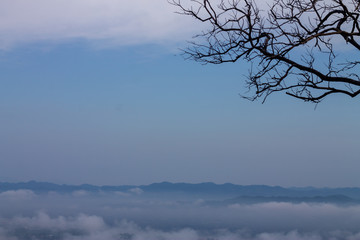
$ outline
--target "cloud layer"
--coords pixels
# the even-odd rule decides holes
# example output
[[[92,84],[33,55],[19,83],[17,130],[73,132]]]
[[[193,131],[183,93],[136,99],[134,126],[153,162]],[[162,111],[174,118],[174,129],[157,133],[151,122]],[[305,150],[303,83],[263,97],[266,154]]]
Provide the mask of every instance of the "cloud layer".
[[[43,41],[59,42],[79,39],[91,41],[101,47],[133,44],[156,43],[169,43],[183,40],[191,35],[194,25],[188,23],[192,20],[175,14],[176,9],[165,0],[136,0],[132,1],[120,0],[52,0],[54,1],[40,0],[25,1],[19,0],[4,0],[0,2],[0,49],[6,49],[21,44]]]
[[[0,193],[0,198],[10,199],[12,200],[16,199],[17,200],[30,199],[34,197],[35,197],[35,195],[33,191],[24,189],[19,189],[21,190],[13,190],[5,191]]]
[[[165,231],[147,227],[143,228],[132,222],[124,220],[113,225],[107,225],[101,217],[82,214],[75,217],[65,217],[61,216],[54,218],[43,212],[40,212],[33,217],[16,217],[7,221],[0,230],[0,238],[4,240],[18,240],[27,239],[24,237],[33,237],[30,239],[37,239],[41,237],[47,239],[76,240],[90,240],[94,239],[111,240],[198,240],[293,240],[323,240],[327,239],[336,240],[352,240],[359,239],[360,233],[354,233],[343,231],[335,231],[324,234],[313,232],[308,232],[302,233],[296,230],[284,232],[264,232],[254,234],[244,230],[231,231],[224,229],[209,231],[199,231],[191,228],[187,228]]]
[[[133,240],[248,240],[352,240],[359,239],[360,205],[350,205],[344,206],[321,203],[316,204],[272,202],[257,204],[212,205],[203,200],[188,198],[147,196],[136,192],[124,194],[112,193],[68,193],[64,194],[53,192],[37,194],[27,190],[19,190],[0,193],[0,239],[5,240],[41,239],[80,240],[99,239],[108,240],[122,239]]]

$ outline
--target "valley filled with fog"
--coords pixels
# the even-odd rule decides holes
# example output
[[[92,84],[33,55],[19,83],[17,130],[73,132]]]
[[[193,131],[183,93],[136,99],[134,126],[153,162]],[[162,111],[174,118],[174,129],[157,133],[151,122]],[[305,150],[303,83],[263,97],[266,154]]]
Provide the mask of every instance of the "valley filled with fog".
[[[66,191],[38,191],[27,189],[6,190],[0,193],[0,240],[23,240],[28,239],[41,240],[45,239],[70,240],[89,240],[93,239],[112,240],[130,239],[137,240],[208,240],[301,240],[342,239],[346,240],[359,239],[360,205],[356,199],[340,195],[333,195],[326,197],[274,197],[251,196],[233,197],[223,194],[213,194],[209,191],[196,194],[189,191],[175,191],[160,190],[148,192],[139,187],[128,188],[124,191],[88,191],[84,190]]]

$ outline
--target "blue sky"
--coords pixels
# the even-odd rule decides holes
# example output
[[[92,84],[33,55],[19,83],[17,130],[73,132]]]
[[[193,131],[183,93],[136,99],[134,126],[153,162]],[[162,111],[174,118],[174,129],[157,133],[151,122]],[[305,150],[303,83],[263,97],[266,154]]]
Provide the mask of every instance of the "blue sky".
[[[332,96],[317,106],[299,101],[282,94],[271,96],[265,104],[244,100],[238,95],[245,92],[244,81],[249,65],[243,62],[221,65],[203,65],[182,59],[177,48],[186,46],[186,40],[200,28],[185,17],[177,16],[165,1],[144,1],[142,7],[136,8],[126,1],[75,1],[72,10],[64,14],[59,14],[67,8],[61,1],[54,1],[54,7],[41,0],[36,0],[25,15],[22,1],[2,1],[0,8],[8,13],[3,15],[0,27],[0,85],[0,181],[23,181],[34,180],[73,184],[89,183],[101,185],[106,184],[145,184],[162,181],[183,182],[201,182],[210,181],[218,183],[230,182],[238,184],[263,184],[289,186],[359,186],[359,124],[360,114],[358,100],[340,96]]]

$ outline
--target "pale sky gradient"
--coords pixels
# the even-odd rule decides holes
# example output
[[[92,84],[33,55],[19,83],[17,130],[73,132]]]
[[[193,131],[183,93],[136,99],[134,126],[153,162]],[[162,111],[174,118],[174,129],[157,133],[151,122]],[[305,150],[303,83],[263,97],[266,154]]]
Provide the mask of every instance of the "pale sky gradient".
[[[109,47],[140,44],[155,43],[165,44],[171,42],[173,43],[183,41],[189,38],[197,27],[191,19],[182,17],[173,13],[177,10],[165,0],[134,0],[130,1],[118,0],[76,0],[72,1],[64,0],[33,0],[29,1],[17,0],[4,0],[0,2],[0,13],[1,17],[0,28],[0,49],[8,49],[23,43],[51,42],[60,43],[70,41],[77,39],[87,40],[96,46],[101,47]]]
[[[178,47],[186,46],[186,42],[199,26],[186,17],[174,14],[175,9],[165,1],[144,0],[130,1],[100,0],[52,1],[40,0],[27,1],[17,0],[2,0],[0,7],[0,181],[24,181],[33,180],[72,184],[90,183],[99,185],[144,184],[161,181],[184,182],[201,182],[210,181],[218,183],[230,182],[238,184],[263,184],[287,186],[360,186],[359,168],[360,122],[359,100],[341,96],[332,96],[317,106],[290,98],[282,94],[274,95],[264,104],[244,100],[238,95],[245,92],[244,83],[248,65],[242,62],[215,66],[186,61],[179,55]]]

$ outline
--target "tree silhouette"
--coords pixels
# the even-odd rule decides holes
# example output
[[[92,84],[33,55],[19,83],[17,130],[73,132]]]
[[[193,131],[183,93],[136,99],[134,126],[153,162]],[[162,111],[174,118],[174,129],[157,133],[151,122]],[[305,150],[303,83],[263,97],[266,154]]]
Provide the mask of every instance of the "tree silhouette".
[[[191,16],[205,24],[209,29],[195,36],[195,40],[191,43],[190,47],[184,50],[184,54],[189,58],[199,62],[217,64],[229,62],[236,62],[241,59],[251,62],[251,66],[246,83],[252,96],[246,96],[247,99],[254,100],[259,98],[265,101],[268,96],[275,92],[284,92],[293,97],[307,101],[318,103],[327,96],[335,93],[339,93],[354,97],[360,94],[360,57],[360,27],[359,18],[360,2],[355,0],[215,0],[168,0],[179,9],[179,13]]]

